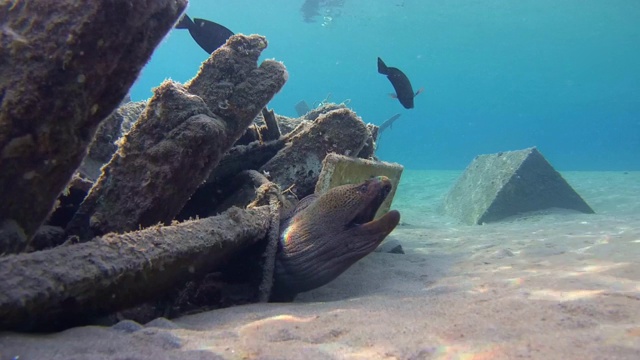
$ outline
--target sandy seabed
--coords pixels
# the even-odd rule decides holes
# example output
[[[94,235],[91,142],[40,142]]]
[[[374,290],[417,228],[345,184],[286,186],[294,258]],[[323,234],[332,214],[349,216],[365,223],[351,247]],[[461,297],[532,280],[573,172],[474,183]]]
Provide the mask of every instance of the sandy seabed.
[[[538,359],[640,359],[640,172],[564,172],[563,176],[597,212],[594,216],[565,210],[551,210],[480,226],[467,226],[438,213],[442,198],[461,172],[406,170],[393,206],[402,213],[401,225],[389,236],[403,244],[406,255],[372,253],[330,284],[300,296],[292,304],[256,304],[213,311],[172,320],[159,319],[136,331],[99,327],[81,327],[50,335],[0,334],[0,359],[128,359]]]

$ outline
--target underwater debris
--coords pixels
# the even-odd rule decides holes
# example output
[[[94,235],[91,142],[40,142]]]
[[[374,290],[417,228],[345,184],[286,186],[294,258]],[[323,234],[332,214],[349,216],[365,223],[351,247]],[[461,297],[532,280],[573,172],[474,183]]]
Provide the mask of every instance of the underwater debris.
[[[377,148],[377,141],[379,130],[378,126],[367,122],[366,126],[368,133],[367,138],[365,144],[362,149],[358,152],[356,156],[357,158],[373,160],[378,160],[375,156],[375,152]]]
[[[176,217],[177,220],[185,220],[190,218],[211,216],[227,209],[228,199],[239,185],[237,175],[247,170],[258,169],[279,152],[286,145],[286,139],[282,138],[277,140],[260,143],[256,141],[246,145],[235,145],[226,153],[204,184],[200,185]]]
[[[97,180],[100,175],[102,166],[109,162],[113,155],[118,149],[117,141],[123,137],[132,127],[147,105],[146,101],[132,102],[124,102],[108,117],[101,123],[97,130],[89,149],[78,170],[79,174],[93,182]]]
[[[342,108],[322,114],[307,127],[300,131],[295,131],[287,135],[290,143],[259,169],[259,171],[267,171],[271,176],[272,181],[284,189],[295,183],[295,193],[301,198],[313,193],[322,166],[322,162],[326,155],[331,152],[342,154],[347,153],[358,154],[365,144],[369,133],[363,121],[350,109]]]
[[[174,316],[244,303],[268,300],[272,288],[272,271],[280,237],[280,220],[288,217],[298,200],[294,191],[301,195],[313,192],[321,161],[331,152],[370,158],[374,149],[378,127],[364,122],[344,104],[331,104],[327,99],[302,117],[293,119],[278,115],[264,107],[287,80],[286,68],[280,62],[267,60],[257,66],[258,58],[267,45],[265,37],[237,35],[232,37],[203,63],[197,76],[184,85],[169,81],[160,85],[151,99],[142,103],[123,103],[99,131],[82,163],[76,162],[72,180],[57,199],[57,208],[38,229],[30,245],[21,225],[10,217],[1,223],[0,237],[14,239],[12,244],[2,246],[19,254],[0,257],[0,329],[53,330],[98,322],[103,325],[126,318],[149,320],[149,316]],[[29,138],[22,138],[5,155],[32,143]],[[75,83],[88,84],[92,80],[90,72],[83,72]],[[94,103],[86,109],[88,114],[97,114],[105,109]],[[218,246],[221,236],[230,246]],[[47,192],[51,189],[45,186],[34,191]],[[66,72],[74,62],[66,61]],[[293,175],[283,181],[283,173]],[[236,206],[254,208],[245,211]],[[118,81],[117,76],[104,81]]]
[[[344,109],[348,107],[343,103],[339,104],[333,103],[326,101],[321,102],[310,111],[302,117],[302,119],[312,121],[316,120],[319,116],[325,114],[330,111],[338,109]]]
[[[219,51],[214,53],[202,66],[197,76],[184,86],[168,80],[155,90],[155,95],[149,100],[147,107],[131,130],[122,140],[118,151],[106,166],[102,174],[70,223],[67,230],[85,240],[110,232],[121,232],[130,231],[160,223],[167,224],[171,222],[194,192],[208,177],[212,170],[271,98],[284,84],[284,66],[279,62],[267,60],[257,67],[257,59],[266,41],[263,37],[236,35]],[[236,90],[220,90],[215,87],[222,81]],[[221,70],[231,67],[237,68],[237,73],[228,74]],[[221,101],[229,102],[229,108],[221,109],[217,105]],[[262,85],[251,87],[244,86],[248,82]],[[218,78],[218,82],[209,82],[210,77]],[[239,46],[245,50],[238,51]]]
[[[275,140],[279,139],[281,135],[276,117],[276,116],[273,110],[269,110],[268,111],[266,107],[262,109],[261,113],[264,120],[265,124],[266,131],[264,133],[261,137],[261,141],[268,141]]]
[[[574,210],[586,213],[595,213],[592,209],[550,164],[536,148],[532,148],[477,156],[457,181],[444,199],[444,212],[470,225],[498,221],[507,217],[555,207]]]
[[[20,41],[10,36],[0,38],[2,48],[12,48],[17,40],[21,42],[20,51],[2,51],[3,75],[0,79],[0,93],[2,97],[0,112],[0,219],[14,219],[29,241],[54,207],[56,199],[80,164],[98,126],[119,104],[158,44],[173,25],[186,6],[187,0],[157,0],[140,7],[124,0],[79,2],[73,0],[41,1],[36,6],[24,1],[5,1],[0,4],[0,12],[3,16],[3,30],[20,28]],[[114,28],[112,19],[119,19],[119,26]]]
[[[390,239],[388,238],[387,240],[380,244],[380,246],[374,251],[377,252],[385,253],[398,254],[405,254],[405,253],[401,244],[398,240],[394,239]]]
[[[174,226],[159,226],[123,234],[109,234],[84,243],[9,257],[0,257],[0,270],[3,280],[0,284],[0,329],[51,331],[83,324],[89,319],[153,298],[185,280],[210,272],[218,268],[233,254],[264,238],[267,234],[270,222],[270,211],[268,205],[248,210],[232,209],[219,216],[181,223]]]
[[[313,104],[313,109],[317,109],[325,107],[330,104],[334,104],[331,102],[332,94],[333,93],[328,93],[324,100],[319,101],[315,101]],[[346,107],[351,101],[351,99],[347,99],[342,102],[336,105],[338,105],[344,107]]]

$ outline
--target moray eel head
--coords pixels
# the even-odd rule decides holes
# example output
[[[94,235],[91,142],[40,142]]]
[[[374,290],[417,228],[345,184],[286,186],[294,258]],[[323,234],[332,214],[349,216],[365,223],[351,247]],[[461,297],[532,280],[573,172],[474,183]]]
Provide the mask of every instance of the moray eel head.
[[[392,189],[392,185],[387,177],[378,176],[357,184],[342,185],[331,189],[321,196],[313,195],[301,200],[293,216],[283,224],[275,268],[272,301],[291,301],[297,293],[307,291],[323,285],[333,280],[353,264],[374,250],[382,241],[399,223],[400,215],[398,211],[393,210],[374,220],[375,214]]]

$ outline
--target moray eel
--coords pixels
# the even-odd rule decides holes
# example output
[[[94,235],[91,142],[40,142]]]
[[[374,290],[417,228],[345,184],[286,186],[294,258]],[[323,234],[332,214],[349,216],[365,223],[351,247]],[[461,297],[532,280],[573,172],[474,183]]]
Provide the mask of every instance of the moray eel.
[[[378,176],[357,184],[342,185],[331,189],[321,196],[311,195],[300,200],[292,216],[282,222],[280,240],[274,270],[274,284],[270,301],[291,301],[298,293],[308,291],[329,283],[359,260],[374,250],[382,241],[399,223],[400,215],[398,211],[392,210],[374,221],[376,212],[393,187],[387,177]]]

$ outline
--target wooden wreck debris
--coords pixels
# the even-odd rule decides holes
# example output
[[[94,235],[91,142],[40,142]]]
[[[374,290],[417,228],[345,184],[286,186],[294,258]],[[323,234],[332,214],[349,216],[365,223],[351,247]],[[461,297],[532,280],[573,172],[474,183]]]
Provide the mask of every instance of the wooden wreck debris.
[[[282,87],[289,77],[283,63],[272,60],[265,60],[256,68],[256,64],[261,53],[267,46],[266,38],[258,35],[247,36],[239,34],[231,37],[226,44],[214,52],[202,65],[198,74],[185,85],[189,93],[199,96],[214,114],[218,115],[223,122],[228,136],[224,139],[228,148],[243,134],[245,130],[271,99]]]
[[[120,141],[120,148],[104,169],[102,174],[80,206],[67,228],[69,233],[77,235],[84,241],[106,233],[130,231],[160,223],[169,223],[201,180],[219,150],[214,140],[223,130],[201,99],[188,94],[182,86],[171,81],[165,81],[155,92],[145,111],[129,133]]]
[[[331,111],[339,109],[345,109],[348,107],[343,103],[339,104],[328,102],[322,102],[321,105],[313,109],[300,118],[311,121],[315,120],[319,117]]]
[[[280,129],[277,116],[273,110],[269,110],[265,107],[261,112],[254,120],[252,125],[247,128],[243,134],[234,144],[234,146],[243,145],[247,145],[253,142],[257,142],[261,143],[280,139],[281,135]]]
[[[270,225],[266,241],[260,241],[233,255],[228,264],[204,276],[188,281],[182,286],[177,286],[167,292],[164,296],[156,297],[150,301],[99,319],[100,323],[106,325],[113,324],[123,319],[130,319],[143,323],[150,321],[159,316],[170,318],[231,306],[265,301],[269,298],[272,282],[273,270],[279,237],[280,212],[284,210],[283,203],[293,207],[280,193],[280,189],[257,171],[243,171],[234,178],[232,182],[237,185],[237,191],[227,199],[229,203],[234,203],[241,208],[261,206],[270,206]]]
[[[248,302],[269,300],[282,219],[296,207],[291,186],[301,197],[312,192],[325,154],[332,152],[368,157],[373,154],[377,128],[368,127],[344,104],[323,104],[300,119],[288,119],[264,108],[287,80],[287,72],[280,62],[269,60],[256,64],[267,43],[265,37],[234,35],[203,64],[198,74],[185,85],[166,80],[147,103],[127,103],[99,126],[123,97],[154,48],[185,7],[186,0],[160,0],[139,6],[123,0],[79,4],[65,0],[54,3],[12,2],[0,5],[0,17],[8,19],[0,30],[0,60],[10,66],[0,68],[0,190],[0,329],[48,331],[83,324],[107,314],[120,317],[120,310],[140,306],[157,310],[174,309],[176,314],[238,304],[238,293]],[[184,205],[189,200],[211,199],[201,212],[189,213]],[[224,211],[221,215],[170,225],[181,218]],[[253,131],[258,142],[238,144],[241,135]],[[206,291],[207,287],[222,294],[213,300]],[[111,27],[116,17],[124,25],[115,30]],[[57,196],[57,211],[48,217]],[[131,119],[139,119],[131,129]],[[120,113],[129,105],[131,112]]]
[[[279,185],[284,190],[295,184],[295,193],[301,198],[313,193],[322,166],[322,162],[327,153],[333,152],[349,156],[354,156],[360,152],[365,145],[367,138],[372,136],[364,123],[352,110],[345,108],[340,108],[321,115],[312,123],[310,127],[297,130],[288,135],[289,144],[258,170],[270,174],[272,181]]]
[[[267,205],[247,210],[233,208],[219,216],[186,222],[171,226],[159,226],[123,234],[109,234],[89,242],[31,253],[0,257],[0,320],[0,328],[27,330],[34,328],[42,330],[66,327],[86,320],[86,316],[102,314],[147,300],[188,279],[211,271],[220,266],[232,254],[266,237],[272,222],[272,211]]]
[[[260,54],[268,46],[264,37],[235,35],[203,63],[198,74],[185,85],[166,80],[147,103],[130,105],[138,120],[129,132],[116,112],[99,132],[82,165],[78,168],[98,125],[117,105],[157,43],[183,10],[187,0],[159,0],[143,9],[122,0],[73,7],[71,0],[62,0],[54,6],[44,2],[29,8],[23,3],[0,5],[0,15],[10,20],[0,30],[0,43],[7,52],[0,59],[27,75],[31,69],[21,68],[26,55],[40,60],[32,46],[54,54],[36,65],[33,77],[13,76],[0,68],[0,93],[4,95],[0,116],[0,252],[41,251],[0,256],[0,329],[45,331],[66,328],[123,309],[163,302],[177,292],[172,309],[191,311],[237,304],[237,297],[225,296],[232,301],[197,299],[197,292],[208,286],[223,292],[242,284],[248,302],[267,301],[270,297],[282,215],[295,208],[294,193],[280,190],[294,186],[301,197],[312,192],[325,155],[330,152],[362,156],[373,154],[375,135],[346,105],[324,104],[300,119],[285,120],[264,107],[286,82],[288,75],[281,62],[267,60],[257,65]],[[260,113],[265,126],[254,125],[257,141],[242,146],[237,142]],[[110,37],[102,39],[103,28],[124,15],[125,25]],[[205,203],[205,211],[189,213],[184,205],[189,200],[215,199]],[[224,211],[221,215],[170,225],[176,219]],[[58,39],[42,35],[48,27],[66,35]],[[32,15],[31,27],[24,31],[18,25]],[[57,212],[47,217],[58,194]],[[60,94],[49,95],[53,88]]]
[[[176,216],[176,220],[185,220],[190,218],[211,216],[228,208],[227,204],[234,199],[229,199],[238,186],[242,184],[236,177],[244,171],[257,169],[273,157],[286,144],[284,139],[262,143],[256,142],[246,145],[236,145],[228,151],[206,181],[195,192]],[[249,203],[247,201],[242,207]]]
[[[365,145],[357,155],[358,158],[367,159],[377,160],[374,155],[376,150],[378,133],[378,126],[374,124],[369,123],[366,125],[368,132],[367,139]]]
[[[264,141],[276,140],[280,138],[281,134],[279,128],[274,111],[269,109],[268,111],[266,107],[262,109],[262,114],[266,125],[266,129],[265,133],[262,137]]]
[[[309,123],[312,122],[303,118],[290,118],[283,115],[275,114],[278,125],[280,132],[283,136],[286,136],[302,123]]]
[[[43,225],[38,229],[26,250],[27,251],[36,251],[55,247],[63,244],[67,240],[65,232],[62,227],[47,225]]]
[[[27,236],[25,235],[23,230],[15,220],[9,219],[5,219],[0,222],[0,254],[8,254],[21,252],[28,246]]]
[[[248,206],[270,205],[268,201],[263,201],[258,205],[256,205],[256,201],[265,197],[259,189],[269,185],[275,185],[268,180],[264,175],[254,170],[247,170],[239,172],[236,176],[229,180],[226,186],[219,188],[226,193],[223,200],[212,206],[214,213],[222,212],[232,207],[246,208]]]
[[[138,102],[124,102],[108,117],[99,126],[92,142],[83,161],[78,170],[80,174],[93,182],[97,180],[101,173],[101,167],[110,161],[113,155],[118,149],[118,140],[130,130],[146,106],[146,101],[140,101]]]
[[[207,181],[208,183],[215,182],[221,183],[229,180],[242,171],[247,170],[258,169],[273,157],[285,146],[286,139],[280,139],[261,143],[256,141],[246,145],[239,145],[235,146],[228,151],[214,171],[213,170]]]
[[[142,5],[126,0],[78,2],[74,0],[32,2],[20,1],[0,1],[0,17],[2,21],[0,32],[0,92],[2,99],[0,111],[0,220],[13,219],[23,231],[29,241],[51,211],[58,196],[62,191],[82,160],[100,121],[107,117],[123,98],[159,42],[171,28],[185,8],[187,0],[161,0],[146,2]]]
[[[197,76],[184,86],[168,80],[159,87],[131,131],[121,140],[119,150],[110,161],[67,228],[70,233],[78,235],[84,240],[110,232],[124,232],[146,227],[159,223],[167,224],[171,222],[199,186],[206,180],[225,154],[276,92],[284,85],[287,77],[285,67],[279,62],[267,59],[258,67],[255,62],[266,45],[265,37],[236,35],[204,62]]]

